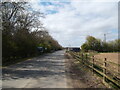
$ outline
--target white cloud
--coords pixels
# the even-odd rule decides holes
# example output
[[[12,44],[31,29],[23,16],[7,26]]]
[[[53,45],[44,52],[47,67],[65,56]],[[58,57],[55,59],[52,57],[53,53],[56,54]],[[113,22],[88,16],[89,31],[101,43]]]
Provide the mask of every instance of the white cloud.
[[[104,2],[98,2],[98,0],[88,0],[82,1],[84,0],[79,0],[76,2],[72,0],[70,3],[70,4],[55,2],[53,2],[53,5],[43,6],[45,5],[38,5],[39,1],[37,0],[38,1],[32,4],[34,4],[33,7],[37,9],[41,9],[43,12],[47,12],[47,10],[50,10],[57,11],[57,13],[51,14],[47,14],[45,19],[42,20],[46,28],[48,28],[48,29],[50,33],[61,45],[66,46],[70,45],[71,43],[71,46],[80,46],[84,41],[85,43],[85,38],[87,35],[91,35],[96,37],[99,38],[103,39],[103,34],[105,33],[112,32],[112,33],[108,35],[108,40],[116,39],[117,37],[117,33],[116,33],[118,25],[118,19],[117,4],[118,0],[111,0],[108,2],[109,0],[104,0]],[[58,4],[59,6],[54,5],[54,4]]]

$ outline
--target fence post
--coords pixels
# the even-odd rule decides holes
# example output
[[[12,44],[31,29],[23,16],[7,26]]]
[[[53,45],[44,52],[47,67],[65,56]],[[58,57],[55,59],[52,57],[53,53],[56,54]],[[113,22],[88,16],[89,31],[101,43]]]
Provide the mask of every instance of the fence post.
[[[93,71],[92,72],[94,76],[94,56],[92,56],[92,65]]]
[[[82,63],[84,63],[83,60],[83,52],[82,55]]]
[[[104,68],[103,67],[103,72],[106,76],[106,64],[107,58],[104,58],[103,66]],[[106,77],[104,75],[103,77],[103,82],[107,81],[106,80]]]
[[[78,55],[79,55],[79,59],[80,57],[80,51]]]
[[[86,62],[87,60],[87,53],[86,55]]]

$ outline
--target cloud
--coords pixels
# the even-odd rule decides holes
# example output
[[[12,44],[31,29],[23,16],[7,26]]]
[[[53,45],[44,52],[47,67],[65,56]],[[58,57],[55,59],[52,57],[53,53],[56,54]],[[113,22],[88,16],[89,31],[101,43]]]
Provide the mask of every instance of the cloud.
[[[105,0],[102,2],[97,1],[99,0],[80,0],[76,1],[72,0],[71,1],[66,3],[64,2],[51,2],[51,5],[50,3],[45,5],[45,2],[41,4],[39,0],[36,0],[38,1],[32,4],[34,4],[33,7],[37,9],[39,9],[46,14],[46,18],[41,20],[43,21],[45,27],[47,28],[50,33],[61,45],[66,46],[70,45],[73,46],[78,46],[82,45],[85,41],[86,36],[89,35],[95,36],[95,37],[103,39],[103,34],[106,33],[110,33],[108,34],[107,35],[107,40],[112,40],[117,38],[118,16],[117,8],[117,4],[118,0],[110,0],[110,2],[107,1],[109,0]]]

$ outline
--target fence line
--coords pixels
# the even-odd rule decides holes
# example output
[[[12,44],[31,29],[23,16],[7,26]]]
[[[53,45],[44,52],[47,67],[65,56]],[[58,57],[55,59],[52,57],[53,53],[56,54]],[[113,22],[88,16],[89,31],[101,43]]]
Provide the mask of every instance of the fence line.
[[[120,88],[120,79],[116,77],[119,77],[116,75],[110,75],[110,77],[107,73],[108,70],[112,72],[112,71],[114,71],[107,68],[108,62],[110,65],[110,62],[113,66],[113,63],[114,65],[118,65],[119,67],[119,64],[114,63],[108,61],[106,57],[105,59],[104,57],[103,64],[104,65],[100,66],[96,64],[95,65],[95,60],[96,60],[94,56],[93,57],[92,55],[92,60],[88,60],[91,59],[91,57],[87,57],[89,56],[86,54],[84,56],[83,52],[81,55],[79,52],[79,54],[72,52],[70,52],[75,58],[81,60],[82,63],[92,69],[93,76],[95,71],[96,72],[100,74],[101,76],[102,74],[103,79],[103,83],[106,83],[106,80],[108,80],[115,84],[116,85]],[[99,67],[99,68],[98,70],[95,66]],[[119,72],[117,72],[118,74],[119,76]],[[118,79],[113,79],[116,78]]]

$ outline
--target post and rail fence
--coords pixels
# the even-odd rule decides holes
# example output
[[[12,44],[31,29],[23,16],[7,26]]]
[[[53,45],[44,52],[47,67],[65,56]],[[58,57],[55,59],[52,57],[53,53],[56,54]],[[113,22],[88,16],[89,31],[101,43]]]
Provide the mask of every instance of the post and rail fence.
[[[87,54],[81,53],[71,52],[72,51],[68,52],[76,59],[77,59],[83,63],[85,65],[91,69],[93,74],[93,76],[95,72],[101,75],[103,80],[103,83],[108,83],[106,82],[110,83],[109,82],[115,85],[119,88],[120,88],[120,74],[118,70],[118,69],[120,66],[120,64],[115,63],[107,60],[107,58],[103,58],[103,60],[97,58],[93,55],[94,56],[90,56]]]

